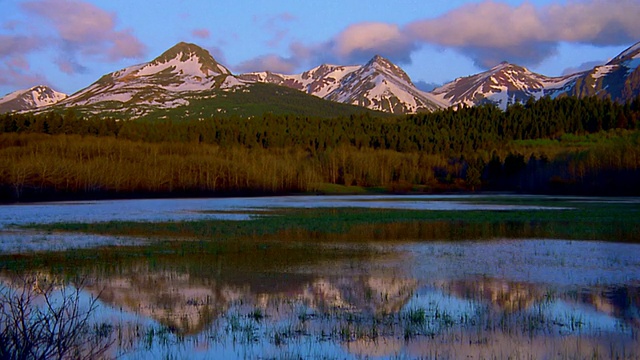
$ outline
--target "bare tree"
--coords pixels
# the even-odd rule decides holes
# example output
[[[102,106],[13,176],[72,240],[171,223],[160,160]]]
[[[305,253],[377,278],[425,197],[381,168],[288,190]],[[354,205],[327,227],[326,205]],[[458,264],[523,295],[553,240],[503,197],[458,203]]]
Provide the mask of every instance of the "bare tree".
[[[113,342],[110,327],[105,324],[98,326],[91,319],[97,307],[97,298],[91,296],[87,301],[82,298],[82,284],[74,286],[43,281],[36,277],[10,282],[0,281],[0,359],[93,359],[103,357]]]

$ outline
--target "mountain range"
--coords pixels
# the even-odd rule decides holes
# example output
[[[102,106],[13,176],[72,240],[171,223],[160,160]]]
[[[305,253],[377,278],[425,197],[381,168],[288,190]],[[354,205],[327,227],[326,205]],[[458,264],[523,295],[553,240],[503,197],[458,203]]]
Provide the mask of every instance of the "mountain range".
[[[366,108],[374,111],[397,114],[404,113],[429,112],[444,108],[492,103],[503,109],[517,102],[525,103],[530,97],[588,96],[609,97],[615,101],[628,101],[640,95],[640,42],[633,45],[604,65],[585,71],[558,77],[549,77],[532,72],[521,66],[504,62],[484,72],[460,78],[428,92],[419,90],[401,68],[381,56],[374,56],[367,64],[347,66],[325,64],[300,74],[289,75],[270,72],[258,72],[235,75],[212,57],[210,53],[197,45],[181,42],[149,62],[125,68],[105,75],[89,86],[69,96],[42,86],[12,93],[0,99],[0,113],[16,111],[34,111],[38,112],[71,107],[85,113],[112,113],[116,116],[131,118],[148,117],[152,118],[175,117],[205,118],[214,114],[259,115],[265,112],[294,113],[318,116],[330,116],[359,112]]]

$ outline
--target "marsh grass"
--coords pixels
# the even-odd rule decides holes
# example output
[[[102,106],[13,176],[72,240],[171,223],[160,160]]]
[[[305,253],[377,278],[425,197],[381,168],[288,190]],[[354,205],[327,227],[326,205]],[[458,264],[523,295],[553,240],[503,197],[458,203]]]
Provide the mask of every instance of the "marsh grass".
[[[511,198],[474,198],[475,203],[496,203],[512,205],[545,206],[545,209],[533,210],[428,211],[420,210],[366,209],[359,208],[278,209],[265,214],[259,210],[250,210],[251,214],[261,214],[246,221],[214,220],[204,220],[177,222],[138,222],[116,221],[97,223],[76,223],[32,224],[24,227],[49,232],[78,232],[108,235],[136,236],[158,239],[197,239],[203,242],[216,243],[231,239],[274,239],[286,241],[326,240],[331,237],[346,235],[351,238],[364,231],[368,234],[385,233],[396,224],[413,229],[415,233],[399,234],[390,238],[406,237],[417,240],[447,240],[497,238],[510,236],[525,237],[560,238],[574,240],[603,240],[623,242],[640,242],[640,203],[592,203],[567,200],[527,198],[509,199]],[[439,227],[440,231],[427,229]]]
[[[350,208],[274,209],[266,215],[261,212],[244,221],[218,220],[205,220],[174,222],[143,222],[119,221],[88,223],[31,224],[22,227],[50,233],[80,233],[145,238],[144,245],[128,246],[108,246],[97,249],[78,249],[19,255],[0,255],[0,269],[17,271],[35,266],[46,266],[57,272],[64,270],[74,272],[86,265],[112,267],[122,262],[145,259],[152,265],[165,262],[169,258],[187,268],[198,268],[207,274],[207,263],[223,264],[224,268],[236,266],[239,270],[251,263],[251,269],[274,269],[308,262],[317,263],[328,259],[367,256],[367,251],[361,245],[337,248],[330,244],[373,244],[377,242],[412,241],[444,241],[539,238],[544,239],[593,240],[640,243],[640,202],[586,202],[567,199],[524,197],[515,199],[498,197],[477,197],[472,201],[505,204],[546,206],[538,210],[436,211]]]

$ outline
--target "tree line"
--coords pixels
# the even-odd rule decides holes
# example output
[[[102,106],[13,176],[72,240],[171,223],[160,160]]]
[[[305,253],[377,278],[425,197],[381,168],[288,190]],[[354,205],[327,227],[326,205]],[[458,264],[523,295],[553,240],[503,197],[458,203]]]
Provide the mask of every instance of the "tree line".
[[[616,194],[640,194],[639,151],[640,97],[623,105],[606,99],[565,97],[557,99],[544,98],[510,106],[505,112],[491,105],[380,119],[366,114],[328,119],[270,114],[252,118],[222,117],[196,121],[123,121],[101,116],[80,117],[72,109],[62,113],[0,115],[0,196],[6,201],[47,198],[267,194],[323,191],[323,184],[385,188],[389,191],[506,190]]]

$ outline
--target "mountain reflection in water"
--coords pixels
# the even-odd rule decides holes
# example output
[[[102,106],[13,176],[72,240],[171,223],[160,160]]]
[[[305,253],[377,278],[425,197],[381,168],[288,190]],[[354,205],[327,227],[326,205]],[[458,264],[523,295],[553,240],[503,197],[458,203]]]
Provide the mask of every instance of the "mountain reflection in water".
[[[423,244],[412,242],[390,246],[384,244],[343,246],[343,256],[308,258],[282,253],[292,258],[290,263],[267,252],[262,262],[244,263],[228,258],[204,257],[201,265],[169,256],[150,261],[143,259],[121,262],[115,267],[94,266],[83,270],[93,280],[86,289],[114,309],[152,319],[176,336],[173,352],[189,354],[195,349],[183,344],[191,341],[203,354],[222,353],[231,358],[273,354],[285,350],[289,354],[329,354],[333,356],[432,356],[456,358],[472,354],[503,357],[516,353],[544,357],[563,352],[569,357],[578,354],[639,354],[640,264],[632,259],[637,253],[637,245],[607,243],[609,252],[591,253],[591,263],[579,265],[558,256],[571,251],[582,251],[599,245],[595,243],[540,240]],[[483,274],[479,274],[469,257],[480,254],[479,249],[489,247],[494,264]],[[627,263],[626,269],[616,269],[617,263],[605,260],[612,256]],[[573,284],[557,280],[561,275],[584,281]],[[537,258],[537,263],[528,265],[519,263],[526,257]],[[146,357],[146,352],[133,352],[132,358]],[[540,256],[540,241],[548,251]],[[145,349],[157,351],[166,343]],[[584,272],[580,278],[572,272]],[[458,267],[459,271],[442,271]],[[516,257],[513,246],[520,250]]]

